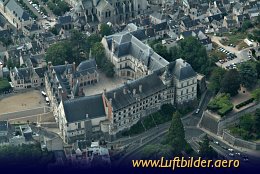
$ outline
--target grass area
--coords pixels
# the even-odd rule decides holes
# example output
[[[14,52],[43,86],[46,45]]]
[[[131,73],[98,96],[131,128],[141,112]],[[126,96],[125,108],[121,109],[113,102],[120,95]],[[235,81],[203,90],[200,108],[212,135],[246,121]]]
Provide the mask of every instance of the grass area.
[[[238,45],[237,47],[239,51],[240,50],[250,47],[243,41],[241,41]]]
[[[7,79],[0,79],[0,93],[1,93],[10,89],[11,89],[11,87]]]
[[[207,107],[210,110],[214,112],[216,112],[221,116],[223,116],[227,114],[231,111],[233,110],[233,105],[231,101],[230,100],[230,96],[227,94],[221,94],[217,96],[212,100],[210,101]]]
[[[209,58],[217,58],[219,60],[224,59],[228,56],[226,54],[216,49],[213,50],[209,52],[208,53]]]
[[[224,45],[233,44],[237,45],[247,37],[247,33],[243,32],[235,32],[237,33],[231,32],[233,33],[223,33],[223,37],[226,37],[227,39],[221,41],[222,44]]]

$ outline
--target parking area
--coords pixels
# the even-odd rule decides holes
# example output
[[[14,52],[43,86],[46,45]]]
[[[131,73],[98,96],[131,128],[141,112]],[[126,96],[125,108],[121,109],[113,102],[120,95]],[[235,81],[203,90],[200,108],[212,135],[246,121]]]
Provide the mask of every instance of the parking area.
[[[240,64],[244,62],[252,59],[252,57],[248,52],[250,48],[247,48],[242,50],[238,50],[236,45],[235,45],[231,43],[226,46],[220,43],[220,39],[222,38],[217,37],[213,36],[215,37],[212,37],[212,41],[216,43],[218,46],[216,49],[216,51],[221,52],[219,53],[225,54],[225,57],[221,59],[217,62],[216,63],[217,66],[227,69],[236,69],[238,64]]]
[[[42,96],[40,91],[38,90],[29,90],[31,91],[21,92],[20,92],[14,95],[8,96],[4,98],[0,99],[0,115],[4,113],[15,112],[24,110],[46,106],[45,98]]]

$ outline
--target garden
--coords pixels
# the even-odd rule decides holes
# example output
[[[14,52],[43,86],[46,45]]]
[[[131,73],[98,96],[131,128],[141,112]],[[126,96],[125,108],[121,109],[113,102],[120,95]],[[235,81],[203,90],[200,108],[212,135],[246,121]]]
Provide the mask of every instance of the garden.
[[[230,99],[230,95],[228,94],[223,93],[219,95],[217,95],[213,100],[212,99],[209,103],[207,107],[210,110],[217,113],[218,114],[223,117],[224,116],[233,110],[233,105]]]

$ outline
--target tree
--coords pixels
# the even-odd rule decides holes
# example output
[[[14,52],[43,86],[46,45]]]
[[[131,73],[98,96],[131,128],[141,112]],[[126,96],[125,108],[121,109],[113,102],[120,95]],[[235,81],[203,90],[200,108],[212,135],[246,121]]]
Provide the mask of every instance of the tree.
[[[255,123],[254,121],[255,125],[256,126],[254,126],[256,130],[255,131],[259,133],[260,131],[260,109],[258,109],[260,108],[256,109],[255,114],[255,119],[254,117]]]
[[[254,87],[257,81],[257,74],[256,70],[253,66],[252,64],[248,63],[244,63],[239,67],[239,71],[241,82],[241,84],[247,88],[252,89],[250,88]]]
[[[178,111],[173,114],[171,125],[169,129],[169,130],[166,140],[167,138],[167,142],[173,147],[175,153],[179,153],[183,150],[185,149],[186,142],[185,138],[185,134],[182,122],[181,121],[181,115]]]
[[[241,31],[244,32],[248,29],[253,27],[253,25],[250,20],[247,20],[243,22],[242,26]]]
[[[257,78],[260,79],[260,62],[257,62],[255,67],[256,69],[257,74]]]
[[[102,37],[104,36],[108,36],[112,34],[112,29],[109,25],[105,24],[101,24],[100,29],[100,33]]]
[[[245,130],[251,133],[252,131],[253,133],[254,124],[254,120],[252,115],[250,114],[245,114],[244,116],[240,118],[240,128]]]
[[[201,157],[208,158],[208,159],[212,159],[218,156],[217,155],[217,154],[210,145],[208,136],[206,136],[208,135],[204,136],[203,141],[200,145],[199,153]]]
[[[70,63],[74,62],[72,55],[72,48],[69,43],[68,41],[62,41],[64,42],[59,42],[52,45],[47,49],[46,56],[46,60],[47,62],[51,61],[53,65],[60,65],[64,64],[65,61],[68,61]],[[77,63],[79,63],[78,61]]]
[[[8,69],[10,69],[14,68],[14,64],[12,60],[11,59],[10,57],[7,61],[7,65]]]
[[[168,145],[156,144],[152,144],[154,145],[148,145],[144,147],[141,153],[142,153],[142,158],[147,159],[158,159],[162,157],[169,158],[173,157],[172,156],[172,148]]]
[[[240,89],[240,77],[238,71],[236,69],[232,69],[225,73],[225,74],[221,83],[221,88],[224,93],[228,93],[232,96],[234,96],[238,94],[238,90]]]
[[[168,51],[166,46],[165,46],[160,43],[159,43],[155,45],[154,44],[153,50],[154,48],[154,51],[168,61],[171,61],[171,57]]]
[[[103,45],[100,43],[95,43],[91,49],[93,57],[95,58],[98,66],[101,67],[104,63],[105,51]]]
[[[182,40],[178,43],[178,51],[174,50],[177,54],[177,55],[170,54],[172,55],[172,59],[181,58],[182,58],[188,62],[192,66],[195,71],[201,73],[206,74],[206,75],[210,73],[213,66],[214,66],[214,62],[213,62],[209,60],[207,55],[206,48],[194,37],[189,37]]]
[[[252,92],[252,94],[253,98],[258,102],[260,102],[260,88],[257,89]]]
[[[216,93],[220,90],[221,86],[221,82],[223,78],[226,71],[223,68],[217,67],[213,69],[211,76],[209,81],[210,81],[209,85],[209,89],[212,91],[216,92]]]

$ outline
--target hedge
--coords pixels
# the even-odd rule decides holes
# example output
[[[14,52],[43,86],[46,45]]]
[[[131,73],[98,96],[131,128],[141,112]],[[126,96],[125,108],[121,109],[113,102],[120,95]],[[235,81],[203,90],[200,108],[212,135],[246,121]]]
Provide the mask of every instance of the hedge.
[[[235,106],[237,108],[235,109],[240,109],[240,108],[249,104],[253,102],[254,100],[254,98],[251,98],[247,100],[242,102]]]

